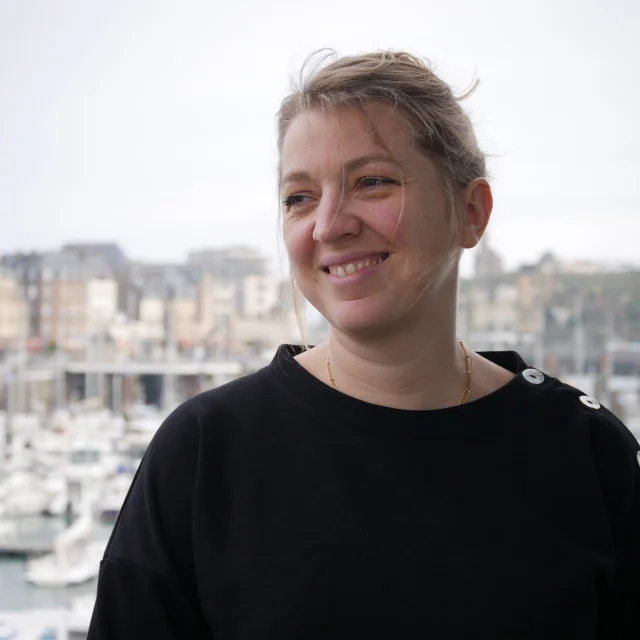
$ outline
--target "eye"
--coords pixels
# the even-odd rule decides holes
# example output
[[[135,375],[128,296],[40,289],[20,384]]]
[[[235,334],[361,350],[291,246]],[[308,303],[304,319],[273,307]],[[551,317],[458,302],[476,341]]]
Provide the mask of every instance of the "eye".
[[[297,206],[305,202],[305,201],[310,197],[304,194],[293,194],[284,199],[283,202],[284,207],[288,210]]]
[[[391,185],[395,185],[399,184],[397,181],[387,178],[376,176],[367,176],[360,179],[357,184],[360,188],[367,189],[381,189],[386,186]]]

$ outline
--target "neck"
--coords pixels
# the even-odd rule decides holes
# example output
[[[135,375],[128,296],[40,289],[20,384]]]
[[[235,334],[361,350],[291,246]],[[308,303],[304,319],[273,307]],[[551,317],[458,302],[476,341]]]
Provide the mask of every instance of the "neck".
[[[453,302],[444,308],[437,309],[431,308],[428,314],[416,314],[422,317],[411,325],[398,331],[385,331],[383,335],[364,338],[343,333],[332,329],[326,342],[318,347],[319,355],[330,359],[331,372],[338,390],[363,400],[403,409],[432,409],[458,405],[465,387],[466,369],[464,354],[457,339],[455,330],[456,306],[454,297]]]

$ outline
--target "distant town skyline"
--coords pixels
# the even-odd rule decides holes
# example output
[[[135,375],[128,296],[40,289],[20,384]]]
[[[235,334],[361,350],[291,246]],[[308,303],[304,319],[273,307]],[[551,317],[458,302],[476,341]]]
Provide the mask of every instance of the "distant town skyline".
[[[243,252],[247,249],[254,257],[263,256],[266,270],[276,276],[288,278],[288,263],[285,255],[271,255],[264,247],[242,243],[202,246],[186,248],[185,255],[170,259],[162,256],[146,258],[129,252],[121,243],[108,240],[84,241],[64,241],[55,247],[33,248],[18,248],[14,251],[0,252],[0,257],[21,254],[37,253],[54,257],[61,252],[84,247],[95,248],[108,246],[110,251],[117,252],[121,260],[125,258],[135,264],[164,265],[186,265],[197,259],[198,254],[212,252],[221,256],[227,251],[239,250]],[[515,272],[521,268],[539,264],[550,257],[564,265],[565,270],[583,273],[614,271],[640,271],[640,261],[626,260],[605,260],[573,258],[551,251],[544,251],[531,259],[511,264],[506,261],[503,253],[492,242],[488,233],[476,248],[465,252],[462,257],[460,271],[462,277],[469,277],[487,275],[486,270],[481,267],[478,274],[478,265],[479,259],[483,265],[491,264],[490,270],[497,272]]]
[[[371,0],[365,12],[360,5],[327,0],[323,8],[286,1],[275,7],[254,1],[231,5],[192,0],[177,4],[166,0],[98,3],[75,0],[27,3],[9,0],[0,4],[0,212],[0,252],[51,248],[73,241],[115,241],[135,259],[181,261],[192,248],[240,244],[256,245],[277,264],[286,261],[279,236],[275,174],[275,114],[290,81],[309,52],[328,46],[343,54],[386,48],[404,49],[429,57],[438,73],[461,92],[477,77],[482,84],[465,105],[474,121],[481,146],[487,152],[495,201],[490,240],[509,270],[550,250],[564,259],[638,263],[639,212],[635,184],[639,171],[640,124],[636,116],[640,100],[640,51],[635,43],[640,27],[640,4],[622,0],[597,5],[561,0],[524,4],[500,0],[433,3],[399,0],[391,12],[382,0]]]

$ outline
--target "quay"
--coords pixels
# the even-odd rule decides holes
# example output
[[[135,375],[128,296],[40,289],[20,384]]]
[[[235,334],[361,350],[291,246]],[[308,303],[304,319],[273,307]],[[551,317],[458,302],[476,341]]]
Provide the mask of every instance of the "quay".
[[[42,541],[34,540],[25,540],[17,539],[15,540],[8,540],[0,541],[0,558],[5,557],[27,557],[47,554],[53,552],[53,540],[47,540]]]

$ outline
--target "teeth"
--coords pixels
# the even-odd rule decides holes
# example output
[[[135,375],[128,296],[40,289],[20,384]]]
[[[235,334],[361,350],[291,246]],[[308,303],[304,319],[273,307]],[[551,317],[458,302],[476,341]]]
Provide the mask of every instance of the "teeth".
[[[347,275],[351,275],[365,268],[379,264],[384,261],[382,256],[376,256],[374,257],[368,258],[356,263],[349,263],[337,266],[333,266],[329,267],[329,272],[333,275],[340,277],[344,277]]]

